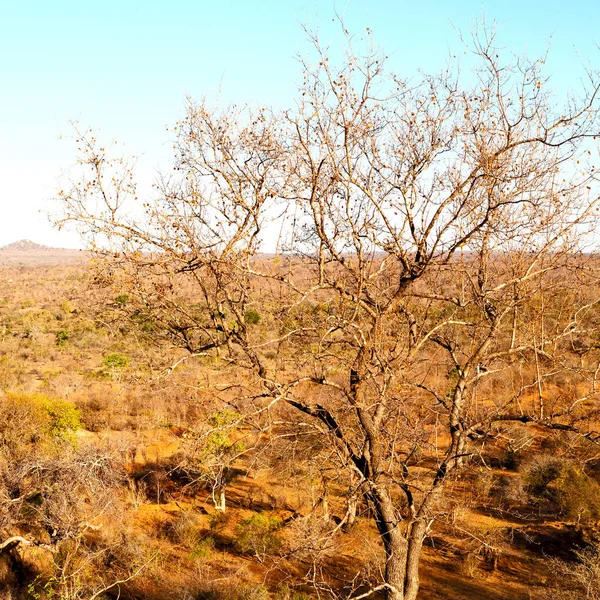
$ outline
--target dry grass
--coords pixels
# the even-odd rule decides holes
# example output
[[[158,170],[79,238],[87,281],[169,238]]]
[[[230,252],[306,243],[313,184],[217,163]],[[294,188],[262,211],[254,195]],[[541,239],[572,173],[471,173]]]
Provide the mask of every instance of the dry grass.
[[[114,513],[90,510],[90,497],[74,497],[101,528],[75,535],[64,549],[87,575],[79,593],[90,593],[108,563],[115,579],[126,575],[126,564],[142,566],[136,577],[121,587],[121,597],[231,600],[298,599],[312,597],[306,578],[314,577],[334,589],[344,589],[353,578],[356,584],[376,581],[381,564],[378,537],[370,520],[368,503],[360,502],[357,525],[348,533],[340,529],[324,548],[318,546],[345,513],[346,482],[337,476],[333,454],[310,435],[265,428],[261,417],[242,427],[240,435],[251,450],[234,464],[240,473],[227,490],[229,509],[224,517],[214,509],[208,488],[193,486],[177,466],[184,436],[215,411],[238,400],[245,382],[224,360],[209,358],[186,362],[167,377],[164,370],[178,357],[119,326],[115,291],[89,286],[87,268],[77,263],[54,265],[0,266],[0,281],[5,282],[0,293],[0,403],[15,394],[36,394],[63,399],[80,409],[83,429],[77,432],[77,446],[95,452],[109,450],[121,475],[113,478],[110,489]],[[575,440],[535,431],[531,441],[520,439],[516,429],[491,438],[471,475],[448,483],[456,488],[454,505],[445,506],[433,528],[422,560],[422,598],[459,597],[472,600],[494,597],[507,599],[540,598],[553,577],[548,557],[563,537],[570,542],[569,523],[582,521],[566,509],[545,515],[537,499],[523,491],[523,449],[542,455],[548,448],[581,470],[586,449]],[[30,598],[31,589],[49,599],[40,582],[54,581],[63,565],[42,547],[22,548],[10,556],[0,555],[0,582],[14,598]],[[0,495],[0,536],[21,534],[55,543],[42,528],[27,527],[6,508],[11,499]],[[109,369],[104,359],[114,353],[128,358],[121,366]],[[263,306],[257,327],[273,327],[273,318]],[[326,493],[328,501],[327,515],[314,498]],[[593,522],[580,542],[594,542]],[[294,418],[284,410],[275,415],[283,423]],[[55,513],[65,498],[53,495]],[[500,384],[491,380],[482,397]],[[423,450],[423,465],[432,459]],[[280,367],[291,368],[286,359]],[[4,433],[12,427],[3,422]]]

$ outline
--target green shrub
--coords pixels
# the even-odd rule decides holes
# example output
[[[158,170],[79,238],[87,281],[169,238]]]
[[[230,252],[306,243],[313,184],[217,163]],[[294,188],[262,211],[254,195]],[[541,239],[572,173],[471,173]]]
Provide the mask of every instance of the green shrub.
[[[27,337],[34,337],[38,334],[47,332],[48,330],[49,324],[55,321],[54,315],[47,310],[41,309],[32,310],[25,314],[22,321],[25,335]]]
[[[56,332],[55,336],[56,340],[56,345],[59,347],[64,347],[69,339],[69,332],[63,329],[61,329]]]
[[[233,441],[228,434],[228,428],[231,432],[235,423],[241,418],[241,414],[227,409],[223,409],[212,414],[207,419],[209,424],[213,429],[207,437],[203,447],[200,453],[203,460],[210,456],[220,458],[231,457],[243,451],[244,447],[242,443]]]
[[[246,311],[245,316],[245,320],[246,324],[251,325],[255,325],[259,323],[261,319],[261,316],[256,310],[250,309]]]
[[[241,414],[237,412],[227,409],[223,409],[211,414],[208,418],[208,422],[213,428],[220,429],[231,426],[232,425],[241,418]]]
[[[207,558],[211,555],[213,551],[215,546],[215,542],[213,537],[208,536],[198,542],[189,556],[192,559],[202,559]]]
[[[102,364],[106,367],[112,370],[117,371],[121,370],[125,368],[130,364],[131,360],[129,357],[116,353],[112,353],[107,356],[103,359]]]
[[[232,429],[232,427],[242,416],[238,413],[227,409],[223,409],[210,415],[207,420],[209,425],[214,429],[206,439],[205,448],[204,446],[205,453],[211,454],[236,453],[242,450],[243,446],[232,441],[228,434],[228,429]]]
[[[68,314],[72,314],[75,310],[75,309],[70,301],[67,300],[60,304],[60,309],[63,313]]]
[[[552,509],[570,519],[587,520],[600,518],[600,485],[584,473],[577,464],[565,458],[545,455],[536,458],[522,466],[521,475],[525,490],[533,501],[545,503]]]
[[[330,311],[330,307],[328,303],[326,302],[317,302],[315,305],[310,308],[311,312],[315,314],[323,313],[328,314]]]
[[[241,521],[236,528],[235,533],[235,545],[239,552],[246,554],[252,554],[258,556],[269,554],[273,554],[279,550],[282,544],[278,532],[284,524],[280,518],[273,516],[261,514],[256,514]]]
[[[120,294],[116,296],[115,301],[115,302],[118,306],[123,307],[129,303],[129,296],[126,294]]]
[[[66,442],[74,443],[75,439],[75,432],[81,428],[80,411],[72,404],[65,400],[59,399],[52,399],[41,395],[42,406],[47,413],[50,419],[49,431],[52,438]]]
[[[37,453],[37,449],[41,446],[47,448],[60,448],[66,443],[74,445],[76,431],[81,428],[80,413],[75,406],[64,400],[50,397],[40,394],[12,394],[0,399],[0,447],[15,459],[31,453]]]

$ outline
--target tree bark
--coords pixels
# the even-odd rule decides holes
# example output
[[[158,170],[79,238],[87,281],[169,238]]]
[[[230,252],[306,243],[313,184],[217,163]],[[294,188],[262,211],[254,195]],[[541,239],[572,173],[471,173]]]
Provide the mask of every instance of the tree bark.
[[[215,509],[224,512],[226,511],[226,506],[225,487],[221,485],[215,492],[214,497],[214,501]]]
[[[404,591],[408,543],[401,530],[399,521],[397,517],[393,502],[387,489],[374,484],[370,495],[374,505],[376,523],[383,543],[385,554],[385,581],[387,585],[385,593],[385,600],[404,600]]]
[[[358,500],[358,496],[355,492],[348,497],[347,506],[347,510],[346,521],[344,525],[344,530],[351,530],[354,525],[356,521]]]
[[[417,518],[407,525],[397,516],[393,501],[389,494],[388,490],[380,486],[373,486],[370,498],[374,506],[376,523],[383,542],[386,560],[384,581],[386,585],[385,600],[416,600],[419,589],[419,562],[427,526],[426,521],[422,518]]]
[[[417,597],[420,583],[419,578],[419,562],[426,530],[426,522],[421,519],[413,522],[409,533],[406,561],[405,592],[404,600],[415,600]]]
[[[405,600],[404,588],[406,572],[407,543],[400,531],[396,528],[388,533],[384,540],[384,547],[386,556],[385,583],[390,587],[386,587],[385,600]]]

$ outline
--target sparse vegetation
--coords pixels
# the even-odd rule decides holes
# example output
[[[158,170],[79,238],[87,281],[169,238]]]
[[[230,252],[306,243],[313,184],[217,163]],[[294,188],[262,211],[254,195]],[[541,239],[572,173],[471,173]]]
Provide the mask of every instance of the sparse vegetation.
[[[487,31],[472,41],[478,77],[464,82],[453,68],[412,85],[386,71],[384,58],[369,46],[359,52],[348,37],[347,57],[339,63],[312,37],[318,61],[304,61],[302,92],[295,110],[218,111],[191,103],[177,129],[175,170],[137,219],[121,214],[136,191],[129,162],[111,156],[90,131],[79,131],[78,173],[61,194],[67,221],[74,221],[97,253],[91,269],[86,262],[0,266],[0,276],[10,282],[0,297],[0,590],[10,589],[11,599],[244,600],[502,598],[598,598],[598,521],[600,517],[600,394],[600,259],[595,250],[599,200],[590,144],[598,134],[598,78],[590,72],[590,86],[559,113],[546,92],[542,61],[506,62]],[[269,230],[278,230],[277,256],[266,255],[261,241]]]
[[[25,334],[19,290],[16,285],[0,307],[0,317],[7,326],[0,348],[0,377],[4,391],[0,399],[0,431],[1,499],[0,528],[3,540],[18,537],[25,540],[0,553],[0,581],[15,590],[15,598],[80,593],[84,598],[121,577],[136,576],[120,588],[122,597],[152,598],[158,580],[165,580],[162,596],[232,598],[311,599],[311,582],[316,576],[322,587],[329,568],[340,578],[327,580],[334,594],[341,579],[357,592],[379,586],[381,551],[369,522],[370,501],[360,490],[352,501],[356,484],[345,476],[333,445],[325,443],[309,421],[297,421],[289,408],[269,413],[248,411],[256,400],[239,391],[251,381],[229,362],[208,356],[182,362],[167,378],[162,374],[180,358],[156,345],[152,338],[131,338],[122,323],[111,289],[86,285],[84,267],[56,268],[56,282],[48,279],[54,271],[34,267],[10,274],[26,288],[33,308],[64,315],[60,324],[70,334],[68,343],[56,349],[56,330],[52,327],[34,339]],[[506,428],[501,422],[491,429],[482,455],[469,458],[463,479],[452,480],[457,506],[438,511],[432,530],[434,548],[424,548],[425,573],[434,573],[461,595],[463,582],[485,591],[492,576],[506,582],[505,595],[516,600],[523,596],[521,578],[513,573],[519,561],[528,561],[527,588],[534,598],[546,598],[550,587],[554,598],[580,598],[593,556],[595,521],[598,517],[597,468],[593,441],[584,434],[535,426],[527,430],[511,422]],[[214,509],[212,474],[226,473],[227,513]],[[91,375],[113,353],[123,358],[120,379]],[[253,324],[258,337],[279,318],[277,304],[263,303],[260,322]],[[296,326],[316,314],[331,318],[337,309],[321,301],[302,313],[295,313]],[[67,312],[47,301],[48,288],[57,300],[68,294],[82,310]],[[287,585],[249,568],[267,572],[274,565],[288,573]],[[415,461],[428,461],[428,445],[421,442],[414,450]],[[433,598],[439,589],[424,576],[423,598]],[[448,367],[441,383],[454,385],[460,375]],[[344,560],[360,566],[360,574],[350,573],[344,571]],[[355,514],[352,528],[341,523],[353,505]],[[590,400],[588,428],[595,430],[594,404]],[[293,575],[298,565],[312,565],[309,575]],[[75,572],[79,573],[76,588],[68,588]],[[514,517],[537,525],[515,525]],[[267,360],[282,361],[281,350]],[[170,578],[174,564],[182,575]],[[581,577],[560,575],[568,571],[580,573]],[[503,382],[497,382],[494,393],[501,393]],[[409,508],[395,495],[401,510]],[[104,584],[94,575],[102,572]],[[216,385],[205,385],[214,376]]]

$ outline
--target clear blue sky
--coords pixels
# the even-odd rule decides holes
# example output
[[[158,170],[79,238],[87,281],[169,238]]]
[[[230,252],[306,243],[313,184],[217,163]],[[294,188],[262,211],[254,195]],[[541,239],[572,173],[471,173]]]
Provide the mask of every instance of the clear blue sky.
[[[132,154],[141,154],[142,179],[149,181],[158,165],[167,163],[169,143],[165,127],[182,116],[185,94],[227,102],[272,104],[279,107],[290,106],[299,77],[299,68],[295,56],[308,47],[299,23],[320,25],[324,39],[335,43],[339,39],[331,21],[335,9],[345,15],[347,28],[356,33],[371,26],[377,42],[390,57],[394,71],[410,75],[418,68],[432,71],[442,66],[449,51],[460,49],[455,27],[468,33],[475,18],[497,21],[500,43],[515,52],[533,55],[543,51],[552,36],[549,66],[555,87],[562,89],[577,84],[581,60],[600,67],[600,2],[577,0],[569,6],[564,0],[444,1],[352,0],[348,3],[310,0],[269,0],[208,2],[204,0],[130,1],[0,0],[0,246],[24,237],[57,246],[76,246],[76,238],[54,231],[39,211],[49,207],[60,172],[74,161],[73,146],[58,137],[69,132],[68,120],[75,119],[92,126],[108,139],[117,137]]]

